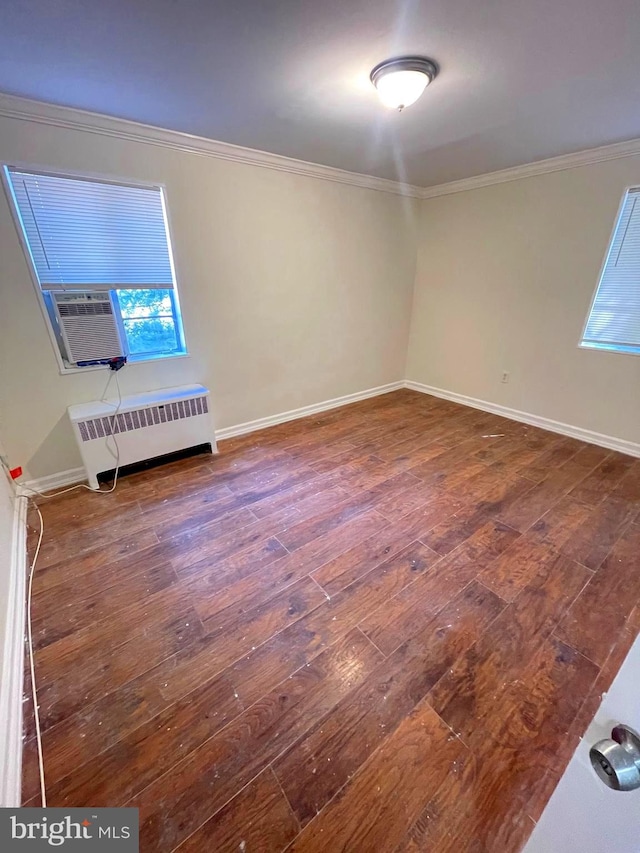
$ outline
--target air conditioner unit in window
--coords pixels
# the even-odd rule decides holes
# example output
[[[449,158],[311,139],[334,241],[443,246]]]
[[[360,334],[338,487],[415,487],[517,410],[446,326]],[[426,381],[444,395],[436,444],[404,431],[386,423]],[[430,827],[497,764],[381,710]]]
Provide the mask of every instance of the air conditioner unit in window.
[[[55,311],[68,360],[73,365],[124,356],[125,351],[110,292],[52,292],[52,298]]]

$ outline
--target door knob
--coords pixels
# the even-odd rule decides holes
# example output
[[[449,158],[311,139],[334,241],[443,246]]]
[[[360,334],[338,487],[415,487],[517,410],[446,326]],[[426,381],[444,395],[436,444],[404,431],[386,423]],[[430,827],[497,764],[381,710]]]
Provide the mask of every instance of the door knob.
[[[590,748],[590,759],[595,772],[606,785],[615,790],[628,791],[640,788],[640,735],[628,726],[620,725],[613,728],[610,739],[603,739]]]

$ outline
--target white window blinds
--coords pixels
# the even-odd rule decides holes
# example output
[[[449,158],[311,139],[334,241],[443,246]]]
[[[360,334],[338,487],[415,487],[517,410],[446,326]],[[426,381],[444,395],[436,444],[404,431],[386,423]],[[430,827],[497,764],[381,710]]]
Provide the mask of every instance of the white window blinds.
[[[22,171],[9,166],[7,176],[38,280],[42,289],[173,288],[173,278],[162,190],[156,187],[140,187]]]
[[[627,352],[640,353],[640,189],[633,189],[627,193],[608,252],[603,272],[594,297],[582,340],[583,346]]]

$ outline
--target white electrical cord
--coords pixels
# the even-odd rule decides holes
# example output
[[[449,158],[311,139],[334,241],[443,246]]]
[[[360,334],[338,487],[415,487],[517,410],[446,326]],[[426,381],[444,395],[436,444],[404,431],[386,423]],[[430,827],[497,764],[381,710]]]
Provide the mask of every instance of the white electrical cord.
[[[39,710],[37,694],[33,649],[31,607],[32,601],[32,589],[36,563],[39,555],[44,533],[44,521],[38,505],[31,501],[40,519],[40,529],[38,541],[30,569],[27,600],[27,631],[32,697],[34,712],[40,781],[42,807],[47,808],[46,798],[45,775]]]
[[[115,468],[114,480],[112,485],[108,490],[94,489],[84,483],[77,484],[68,488],[52,493],[43,493],[31,487],[21,485],[20,488],[23,494],[28,492],[32,495],[36,495],[45,499],[53,498],[78,489],[85,489],[95,494],[110,494],[115,490],[119,474],[120,460],[120,455],[118,443],[114,431],[118,416],[122,403],[122,395],[119,383],[118,372],[110,370],[110,374],[101,399],[104,403],[105,397],[113,377],[115,375],[118,392],[118,403],[111,418],[111,432],[106,438],[106,444],[116,463]],[[109,447],[109,439],[112,438],[115,448],[115,454]]]
[[[27,598],[27,635],[32,696],[34,712],[42,807],[46,809],[46,791],[42,739],[35,670],[32,633],[32,618],[31,613],[33,580],[37,561],[40,551],[44,535],[44,520],[39,507],[30,495],[28,498],[38,515],[40,523],[40,530],[36,548],[30,569]],[[114,430],[122,403],[122,396],[117,371],[111,371],[102,396],[103,402],[114,374],[119,396],[118,403],[111,420],[111,434],[106,438],[108,451],[114,456],[116,463],[113,485],[109,490],[95,490],[84,484],[79,484],[55,493],[44,494],[34,489],[22,486],[22,492],[27,491],[44,498],[51,498],[80,488],[84,488],[96,494],[109,494],[115,490],[118,478],[120,463],[120,453]],[[113,439],[115,447],[115,454],[108,446],[109,438]]]

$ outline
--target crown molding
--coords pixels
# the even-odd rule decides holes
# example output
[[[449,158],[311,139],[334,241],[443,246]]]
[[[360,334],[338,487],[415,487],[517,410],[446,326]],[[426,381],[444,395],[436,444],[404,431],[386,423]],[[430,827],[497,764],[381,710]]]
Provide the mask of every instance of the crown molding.
[[[0,116],[96,134],[244,164],[413,198],[428,199],[613,160],[640,155],[640,138],[584,150],[425,188],[364,174],[352,172],[185,133],[83,110],[24,98],[0,92]]]
[[[419,187],[373,176],[352,172],[189,134],[101,114],[0,93],[0,116],[86,132],[170,149],[201,156],[207,156],[238,163],[394,194],[418,198],[423,191]]]
[[[640,138],[628,141],[584,150],[506,169],[421,189],[419,198],[428,199],[546,174],[628,157],[640,155]]]

